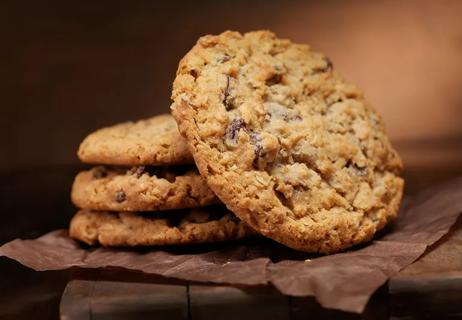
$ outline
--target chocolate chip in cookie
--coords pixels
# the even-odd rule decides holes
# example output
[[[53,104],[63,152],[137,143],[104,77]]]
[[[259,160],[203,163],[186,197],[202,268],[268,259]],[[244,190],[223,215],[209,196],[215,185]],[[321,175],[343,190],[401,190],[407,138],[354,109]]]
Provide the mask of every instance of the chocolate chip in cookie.
[[[126,199],[126,195],[124,191],[122,190],[120,190],[116,192],[115,198],[118,203],[121,203],[125,201]]]

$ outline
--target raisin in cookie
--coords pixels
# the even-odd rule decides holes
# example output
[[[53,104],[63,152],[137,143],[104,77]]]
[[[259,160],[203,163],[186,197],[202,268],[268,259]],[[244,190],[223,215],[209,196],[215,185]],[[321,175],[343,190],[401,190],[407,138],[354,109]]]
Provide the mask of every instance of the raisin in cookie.
[[[169,165],[193,163],[192,157],[183,138],[179,134],[175,120],[169,115],[161,115],[147,119],[134,122],[126,122],[98,130],[87,136],[81,144],[78,153],[80,160],[85,163],[115,165],[126,165],[130,166],[139,165]]]
[[[371,239],[376,231],[384,227],[387,222],[396,217],[402,194],[403,182],[399,175],[402,166],[400,158],[390,145],[380,118],[356,87],[343,79],[333,68],[332,62],[322,54],[312,51],[308,46],[277,38],[273,33],[266,31],[251,32],[244,34],[229,31],[216,36],[203,36],[180,63],[174,83],[172,111],[182,134],[187,139],[199,170],[217,196],[240,218],[260,233],[295,249],[309,252],[332,253]]]
[[[98,166],[87,171],[80,172],[76,177],[72,188],[71,197],[74,204],[80,208],[99,210],[130,211],[148,211],[198,207],[218,202],[214,194],[194,166],[160,167],[148,167],[140,166],[129,168]]]
[[[138,246],[161,245],[175,245],[214,242],[237,239],[256,234],[252,229],[223,207],[210,207],[208,208],[179,210],[171,213],[155,213],[111,212],[84,210],[79,211],[71,220],[69,233],[71,237],[91,245],[99,243],[104,246]]]

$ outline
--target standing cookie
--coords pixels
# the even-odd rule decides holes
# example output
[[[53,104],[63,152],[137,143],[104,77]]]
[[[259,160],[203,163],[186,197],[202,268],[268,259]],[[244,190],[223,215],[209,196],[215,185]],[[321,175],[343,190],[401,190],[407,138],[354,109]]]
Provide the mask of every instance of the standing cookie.
[[[182,134],[188,141],[199,171],[219,198],[240,218],[261,233],[293,248],[309,252],[332,253],[371,239],[376,231],[384,227],[387,222],[396,217],[402,195],[403,181],[398,175],[402,165],[384,132],[382,121],[357,88],[343,79],[333,68],[331,61],[322,54],[311,51],[309,47],[278,38],[271,32],[260,31],[247,33],[227,32],[220,35],[202,37],[180,63],[174,85],[172,111]]]
[[[160,115],[148,119],[135,122],[127,122],[97,130],[85,138],[78,151],[78,156],[82,162],[96,164],[119,165],[131,166],[142,165],[151,165],[155,166],[193,163],[192,157],[188,150],[186,141],[180,135],[174,119],[169,115]]]

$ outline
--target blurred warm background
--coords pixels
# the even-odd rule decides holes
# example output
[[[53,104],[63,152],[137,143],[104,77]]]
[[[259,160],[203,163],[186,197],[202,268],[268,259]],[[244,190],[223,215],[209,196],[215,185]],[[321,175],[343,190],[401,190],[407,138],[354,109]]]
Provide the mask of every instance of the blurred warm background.
[[[150,1],[146,0],[128,1],[103,0],[99,1],[46,1],[4,0],[0,5],[1,72],[0,163],[0,197],[2,221],[0,229],[0,244],[16,237],[31,237],[59,227],[65,227],[74,210],[68,196],[73,176],[81,167],[75,155],[79,142],[90,132],[102,126],[168,112],[170,92],[178,61],[201,35],[232,29],[240,31],[271,29],[280,36],[307,43],[330,56],[336,69],[362,88],[368,98],[384,117],[389,134],[405,160],[407,193],[412,194],[423,188],[462,173],[462,18],[462,1],[277,1],[273,0],[247,1]],[[35,290],[43,293],[43,286],[62,286],[66,282],[48,281],[46,277],[23,269],[20,274],[23,282],[17,291],[19,278],[2,279],[1,290],[35,308],[37,298],[56,303],[60,297],[34,295]],[[18,266],[1,259],[0,272],[11,271]],[[1,304],[5,313],[17,311],[14,305]],[[41,312],[56,312],[51,303],[50,308]],[[37,277],[43,277],[43,282],[37,282]]]
[[[3,1],[0,20],[3,52],[1,62],[2,80],[1,154],[0,165],[3,170],[14,167],[77,163],[74,150],[85,134],[101,126],[129,119],[136,119],[168,111],[170,90],[178,61],[200,35],[232,29],[242,31],[265,28],[273,30],[280,36],[307,43],[331,57],[336,69],[360,86],[385,119],[389,133],[399,148],[405,149],[416,141],[421,148],[418,159],[404,153],[412,162],[427,160],[427,148],[440,149],[455,142],[454,148],[462,146],[460,118],[462,111],[462,34],[462,1],[267,1],[91,1],[52,1],[48,3],[33,1],[10,1],[6,8]],[[447,150],[460,160],[459,150]]]

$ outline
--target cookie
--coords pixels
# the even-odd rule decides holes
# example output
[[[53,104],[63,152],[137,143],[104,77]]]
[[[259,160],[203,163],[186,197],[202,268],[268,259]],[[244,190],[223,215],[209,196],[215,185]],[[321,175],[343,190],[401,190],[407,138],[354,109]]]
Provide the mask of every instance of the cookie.
[[[333,68],[332,62],[324,55],[311,50],[308,46],[277,38],[273,33],[266,31],[251,32],[244,34],[229,31],[216,36],[203,36],[179,64],[172,95],[172,112],[179,125],[180,132],[187,139],[199,170],[217,196],[240,218],[262,234],[295,249],[309,252],[332,253],[368,240],[389,221],[396,217],[402,194],[403,181],[399,176],[402,165],[399,157],[392,147],[385,133],[382,121],[357,87],[344,80]]]
[[[135,122],[127,122],[104,128],[96,131],[87,136],[81,144],[78,151],[78,156],[83,163],[133,166],[138,165],[151,165],[155,166],[166,165],[186,164],[193,163],[193,160],[186,143],[179,133],[174,119],[169,115],[160,115],[148,119]]]
[[[80,208],[98,210],[123,211],[149,211],[199,207],[218,202],[216,197],[194,166],[158,167],[152,167],[138,166],[130,168],[98,166],[87,171],[80,172],[76,177],[72,188],[71,197],[74,204]]]
[[[240,239],[255,234],[253,230],[224,208],[215,206],[206,208],[188,209],[167,213],[156,213],[111,212],[84,210],[79,211],[71,220],[69,232],[71,237],[91,245],[99,243],[104,246],[140,246],[163,245],[177,245],[201,243]]]

